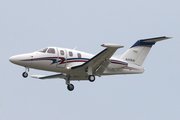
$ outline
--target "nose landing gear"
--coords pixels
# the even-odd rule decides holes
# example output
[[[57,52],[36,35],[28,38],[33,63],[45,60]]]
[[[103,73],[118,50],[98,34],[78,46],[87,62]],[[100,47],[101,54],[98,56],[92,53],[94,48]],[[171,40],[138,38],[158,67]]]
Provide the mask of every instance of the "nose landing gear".
[[[27,72],[23,72],[22,75],[25,79],[26,78],[28,77],[28,73]]]
[[[29,77],[28,76],[27,69],[29,73],[29,68],[27,67],[25,67],[25,72],[22,73],[22,76],[25,78]]]

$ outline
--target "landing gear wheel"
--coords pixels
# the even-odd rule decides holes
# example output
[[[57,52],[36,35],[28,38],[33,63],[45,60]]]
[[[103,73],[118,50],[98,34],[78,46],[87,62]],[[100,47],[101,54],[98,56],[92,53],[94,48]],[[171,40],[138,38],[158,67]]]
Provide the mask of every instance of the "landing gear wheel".
[[[74,89],[74,85],[73,84],[69,84],[68,83],[67,88],[69,91],[73,91]]]
[[[89,75],[88,78],[90,82],[94,82],[95,80],[95,76],[93,75]]]
[[[22,76],[25,78],[29,77],[28,76],[28,73],[27,72],[23,72]]]

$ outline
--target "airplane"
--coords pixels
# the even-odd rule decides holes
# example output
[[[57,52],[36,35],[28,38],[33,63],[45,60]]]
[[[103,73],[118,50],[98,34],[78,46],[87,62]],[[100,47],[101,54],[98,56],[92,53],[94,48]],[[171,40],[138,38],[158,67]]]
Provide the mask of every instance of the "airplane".
[[[106,48],[95,55],[87,53],[73,49],[62,48],[56,47],[48,47],[44,48],[32,53],[17,55],[10,57],[9,61],[15,64],[25,67],[25,72],[21,75],[25,78],[29,77],[28,76],[29,67],[30,68],[54,72],[57,72],[57,74],[51,75],[33,75],[30,77],[44,80],[45,79],[49,79],[58,78],[65,79],[66,84],[69,91],[73,91],[75,86],[69,82],[75,80],[81,81],[79,80],[88,80],[91,82],[95,82],[95,76],[100,77],[106,75],[129,74],[141,74],[146,70],[142,66],[151,48],[155,43],[164,40],[172,38],[164,36],[159,37],[139,40],[128,49],[124,54],[120,55],[113,56],[117,49],[125,47],[120,45],[114,44],[102,44],[101,46]]]

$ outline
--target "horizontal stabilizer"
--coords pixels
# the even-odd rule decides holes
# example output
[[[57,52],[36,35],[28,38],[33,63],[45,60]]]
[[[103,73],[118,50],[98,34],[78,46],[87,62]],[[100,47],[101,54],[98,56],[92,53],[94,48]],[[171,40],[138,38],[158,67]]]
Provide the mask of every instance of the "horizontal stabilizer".
[[[141,46],[145,46],[149,47],[153,46],[156,42],[168,39],[172,38],[170,37],[162,36],[164,37],[159,37],[146,39],[142,39],[137,41],[131,48]]]
[[[43,75],[31,75],[32,78],[43,79],[50,79],[59,78],[63,79],[67,76],[63,74],[54,74],[56,75],[51,75],[47,76]]]
[[[153,43],[163,40],[170,39],[172,37],[168,37],[164,36],[163,37],[159,37],[146,39],[142,39],[139,41],[144,42],[149,42]]]

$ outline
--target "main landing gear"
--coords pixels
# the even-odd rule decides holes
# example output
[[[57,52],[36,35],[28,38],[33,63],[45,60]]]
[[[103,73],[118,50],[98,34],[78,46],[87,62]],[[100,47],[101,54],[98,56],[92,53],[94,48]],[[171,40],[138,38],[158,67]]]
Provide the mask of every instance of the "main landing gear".
[[[90,75],[89,74],[88,79],[90,82],[94,82],[95,80],[95,76],[94,75]]]
[[[70,76],[69,75],[64,79],[66,80],[67,88],[69,91],[73,91],[74,89],[74,85],[70,83]],[[95,76],[94,75],[90,75],[89,74],[88,79],[90,82],[94,82],[95,80]]]
[[[70,83],[70,76],[69,75],[64,79],[66,80],[67,88],[69,91],[73,91],[74,89],[74,85]]]
[[[74,85],[73,84],[69,84],[68,83],[67,88],[69,91],[73,91],[74,89]]]
[[[74,89],[74,85],[70,83],[70,76],[69,75],[64,79],[66,80],[67,88],[69,91],[73,91]],[[90,82],[94,82],[95,80],[95,76],[94,75],[90,75],[89,74],[88,79]]]
[[[93,74],[92,66],[90,66],[86,68],[86,71],[88,75],[88,79],[90,82],[94,82],[95,80],[95,76]]]
[[[27,69],[29,73],[29,68],[25,67],[25,72],[22,73],[22,76],[25,78],[29,77],[28,76]]]

